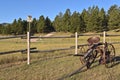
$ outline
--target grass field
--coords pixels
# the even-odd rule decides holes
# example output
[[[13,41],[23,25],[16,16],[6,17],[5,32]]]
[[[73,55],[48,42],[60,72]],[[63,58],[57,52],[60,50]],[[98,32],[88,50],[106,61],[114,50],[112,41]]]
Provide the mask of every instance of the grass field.
[[[80,62],[79,57],[72,56],[71,54],[74,54],[74,50],[58,51],[46,53],[36,53],[30,54],[31,60],[30,66],[29,64],[28,66],[26,61],[27,59],[27,54],[16,53],[12,54],[0,55],[0,80],[56,80],[72,72],[82,66],[82,65]],[[120,78],[120,56],[120,52],[119,47],[120,49],[120,44],[112,44],[115,46],[116,50],[116,55],[118,58],[118,59],[115,64],[117,64],[111,68],[105,68],[105,66],[103,65],[98,65],[98,62],[95,62],[89,70],[83,69],[83,71],[65,79],[66,80],[119,80]],[[70,39],[68,38],[64,39],[40,39],[36,42],[31,43],[31,47],[37,47],[38,50],[46,50],[60,48],[64,48],[72,46],[76,45],[75,44],[75,39],[73,38]],[[20,49],[26,49],[27,45],[26,40],[24,39],[8,39],[4,40],[0,40],[0,52],[5,51],[15,50]],[[89,36],[82,36],[78,38],[78,43],[81,44],[87,43],[87,41],[86,41]],[[120,41],[120,37],[108,37],[105,39],[109,42],[116,42]],[[69,33],[56,33],[56,35],[72,35]],[[120,34],[120,33],[108,32],[111,34]],[[101,40],[102,42],[102,38],[101,36]]]

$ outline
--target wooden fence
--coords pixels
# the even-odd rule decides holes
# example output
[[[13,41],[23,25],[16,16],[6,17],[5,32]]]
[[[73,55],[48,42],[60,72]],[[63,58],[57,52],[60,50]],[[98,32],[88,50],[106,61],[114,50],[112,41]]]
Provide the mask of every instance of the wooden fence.
[[[108,34],[104,32],[103,34],[77,34],[77,33],[76,31],[75,35],[65,36],[52,36],[48,37],[40,36],[30,36],[29,34],[27,35],[22,35],[8,36],[0,37],[0,40],[5,39],[18,38],[22,38],[20,39],[25,38],[23,39],[28,39],[27,42],[29,45],[27,48],[28,49],[23,49],[10,51],[4,52],[0,52],[0,55],[7,54],[9,54],[19,52],[29,52],[29,54],[31,53],[35,53],[48,52],[52,52],[56,51],[65,50],[75,49],[75,54],[79,53],[77,52],[78,48],[78,46],[81,46],[87,45],[89,44],[81,44],[79,45],[78,43],[78,37],[83,36],[95,36],[93,35],[103,36],[104,40],[103,42],[105,42],[105,37],[109,36],[107,37],[112,36],[120,36],[120,35],[114,34],[115,35],[111,34]],[[48,50],[36,50],[35,46],[34,48],[30,48],[30,39],[32,39],[33,38],[75,38],[75,45],[73,47],[63,48]],[[115,42],[112,44],[119,44],[120,42]],[[31,57],[29,55],[27,56]]]

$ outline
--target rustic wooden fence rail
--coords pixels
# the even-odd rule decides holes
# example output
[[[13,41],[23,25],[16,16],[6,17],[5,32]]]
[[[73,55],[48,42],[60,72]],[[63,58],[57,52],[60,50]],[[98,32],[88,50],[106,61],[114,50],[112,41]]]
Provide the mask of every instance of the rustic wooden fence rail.
[[[0,36],[0,40],[5,39],[17,38],[21,38],[27,36],[25,35],[15,35],[11,36]]]
[[[0,52],[0,55],[5,54],[9,54],[19,52],[24,52],[22,53],[26,52],[24,53],[28,52],[33,53],[49,52],[54,52],[55,51],[66,50],[75,49],[75,54],[77,54],[77,51],[78,47],[87,45],[89,44],[78,45],[78,39],[77,41],[78,37],[83,36],[95,36],[93,35],[103,36],[104,38],[105,39],[104,35],[105,36],[107,37],[108,35],[108,37],[113,36],[111,37],[116,36],[120,36],[120,35],[116,34],[110,34],[104,33],[106,34],[102,33],[104,34],[78,34],[66,36],[52,36],[48,37],[44,36],[37,36],[24,35],[20,35],[8,36],[2,37],[4,36],[0,36],[0,40],[5,39],[18,38],[24,39],[28,39],[28,36],[29,36],[29,39],[36,38],[42,38],[40,39],[45,38],[75,38],[75,46],[74,46],[67,48],[54,49],[50,50],[34,50],[37,48],[33,48],[27,47],[27,49],[16,50],[4,52]],[[30,45],[30,41],[28,40],[27,40],[27,44],[28,42]],[[120,43],[120,42],[115,42],[112,44],[117,43],[115,44],[119,43]]]
[[[0,52],[0,55],[9,54],[13,53],[22,52],[22,53],[28,50],[26,49],[18,49],[20,50],[15,50],[3,52]],[[31,50],[38,49],[35,47],[31,48],[29,49]]]

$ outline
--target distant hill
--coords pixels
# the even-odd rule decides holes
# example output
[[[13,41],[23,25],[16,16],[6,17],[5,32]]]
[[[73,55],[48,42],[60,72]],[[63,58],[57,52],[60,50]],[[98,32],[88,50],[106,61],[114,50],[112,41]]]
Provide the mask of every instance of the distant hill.
[[[0,25],[5,26],[7,26],[11,23],[1,23]]]

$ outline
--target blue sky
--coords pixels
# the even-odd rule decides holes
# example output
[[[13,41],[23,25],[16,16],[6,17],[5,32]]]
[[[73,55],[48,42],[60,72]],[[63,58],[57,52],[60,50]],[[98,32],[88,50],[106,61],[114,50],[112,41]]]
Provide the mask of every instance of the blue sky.
[[[6,22],[10,23],[13,22],[14,19],[23,18],[21,19],[26,20],[28,15],[32,15],[33,18],[37,18],[37,19],[42,15],[44,15],[46,18],[47,16],[52,20],[54,20],[55,16],[60,12],[64,13],[68,7],[71,11],[72,12],[76,11],[78,12],[82,12],[83,9],[88,9],[88,7],[92,7],[93,5],[97,6],[96,5],[100,8],[102,8],[102,7],[107,11],[110,7],[111,6],[115,4],[118,4],[116,5],[120,6],[120,0],[0,0],[0,23]]]

